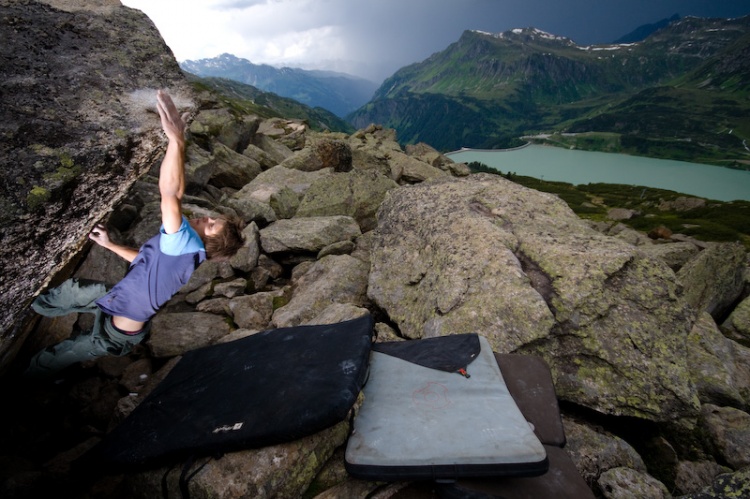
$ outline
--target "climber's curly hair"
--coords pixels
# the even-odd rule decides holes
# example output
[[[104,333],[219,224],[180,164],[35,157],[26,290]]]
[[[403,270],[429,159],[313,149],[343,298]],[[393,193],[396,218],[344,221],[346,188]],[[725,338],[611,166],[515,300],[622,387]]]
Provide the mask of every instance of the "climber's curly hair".
[[[204,241],[207,258],[214,260],[225,260],[236,254],[239,249],[244,245],[245,241],[242,232],[245,226],[244,221],[238,217],[231,215],[220,215],[216,218],[225,222],[223,231],[219,234],[212,236],[207,236]]]

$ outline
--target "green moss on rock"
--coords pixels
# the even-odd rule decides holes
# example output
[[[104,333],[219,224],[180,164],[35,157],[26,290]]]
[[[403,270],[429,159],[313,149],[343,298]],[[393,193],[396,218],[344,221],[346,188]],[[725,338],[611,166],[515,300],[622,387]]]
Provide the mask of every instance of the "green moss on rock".
[[[34,186],[31,190],[27,195],[26,200],[28,208],[30,212],[34,212],[50,199],[51,195],[50,191],[44,187],[38,186]]]

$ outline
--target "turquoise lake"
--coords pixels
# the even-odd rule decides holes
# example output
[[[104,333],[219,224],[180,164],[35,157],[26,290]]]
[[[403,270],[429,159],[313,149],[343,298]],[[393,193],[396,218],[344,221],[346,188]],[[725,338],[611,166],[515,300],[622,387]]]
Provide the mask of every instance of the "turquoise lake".
[[[446,154],[455,162],[466,163],[477,161],[504,173],[511,172],[544,180],[569,182],[573,184],[604,183],[635,185],[665,189],[718,201],[750,200],[750,171],[743,171],[708,165],[619,154],[574,150],[533,144],[521,148],[506,150],[462,150]]]

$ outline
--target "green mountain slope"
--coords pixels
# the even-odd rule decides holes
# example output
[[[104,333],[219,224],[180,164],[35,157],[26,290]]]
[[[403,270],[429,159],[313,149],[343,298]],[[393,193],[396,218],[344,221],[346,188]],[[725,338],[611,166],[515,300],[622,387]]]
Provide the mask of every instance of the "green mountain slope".
[[[272,93],[262,91],[252,86],[227,79],[219,78],[201,78],[188,73],[187,77],[197,90],[207,90],[222,100],[224,104],[232,107],[244,113],[255,114],[264,118],[280,117],[305,120],[312,129],[320,131],[326,130],[349,133],[354,131],[353,127],[347,122],[325,109],[319,107],[313,108],[289,98],[282,97]]]
[[[670,145],[692,142],[705,162],[748,160],[742,141],[749,139],[748,66],[750,17],[730,20],[689,18],[677,20],[638,43],[581,47],[570,40],[530,28],[497,34],[468,31],[453,45],[420,63],[401,68],[376,91],[373,100],[346,118],[358,128],[374,122],[395,128],[402,143],[424,141],[441,150],[454,150],[461,147],[498,148],[521,144],[520,136],[556,132],[593,132],[617,134],[615,145],[609,137],[607,148],[637,153],[645,148],[639,140],[665,141],[657,147],[648,147],[648,153],[671,158]],[[717,149],[726,153],[717,159]]]
[[[263,91],[294,99],[311,107],[322,107],[342,117],[358,108],[370,99],[377,86],[374,82],[342,73],[323,71],[310,71],[294,68],[277,68],[267,65],[256,65],[247,60],[228,54],[223,54],[214,58],[184,61],[179,64],[183,70],[200,77],[207,77],[225,78],[253,86]]]
[[[674,14],[672,17],[663,19],[655,23],[640,26],[633,31],[617,39],[613,43],[617,44],[624,43],[632,43],[642,41],[654,32],[667,26],[671,23],[680,19],[679,14]]]

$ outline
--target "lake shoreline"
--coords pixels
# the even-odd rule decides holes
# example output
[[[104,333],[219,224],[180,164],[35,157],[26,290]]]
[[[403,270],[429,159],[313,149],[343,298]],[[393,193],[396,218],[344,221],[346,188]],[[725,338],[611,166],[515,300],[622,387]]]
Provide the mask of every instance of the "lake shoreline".
[[[519,147],[507,149],[473,149],[465,148],[445,154],[454,161],[464,163],[479,162],[497,170],[552,181],[559,181],[577,185],[595,183],[634,185],[663,189],[703,198],[721,201],[750,200],[750,171],[712,165],[615,153],[564,148],[548,145],[528,143]]]
[[[453,155],[464,152],[511,152],[525,148],[533,145],[538,146],[547,147],[565,150],[574,150],[586,152],[594,152],[606,154],[615,154],[627,156],[646,158],[669,161],[674,161],[692,164],[700,164],[715,167],[743,171],[750,171],[745,168],[739,168],[728,165],[724,165],[706,162],[695,163],[678,159],[631,154],[627,152],[615,152],[592,149],[584,149],[576,147],[568,147],[544,141],[538,142],[531,140],[520,146],[510,148],[498,149],[486,149],[462,147],[461,149],[444,153],[445,156],[450,157]],[[724,160],[727,161],[734,161],[750,167],[750,159],[746,160]],[[543,134],[538,136],[527,136],[521,138],[525,139],[529,138],[534,139],[546,139]],[[750,152],[750,148],[746,145],[746,149]],[[562,134],[565,135],[577,135],[575,134]]]
[[[525,144],[516,147],[504,149],[478,149],[462,147],[460,150],[445,153],[445,156],[450,157],[451,155],[463,152],[510,152],[522,149],[527,147],[533,144],[532,142],[526,142]]]

